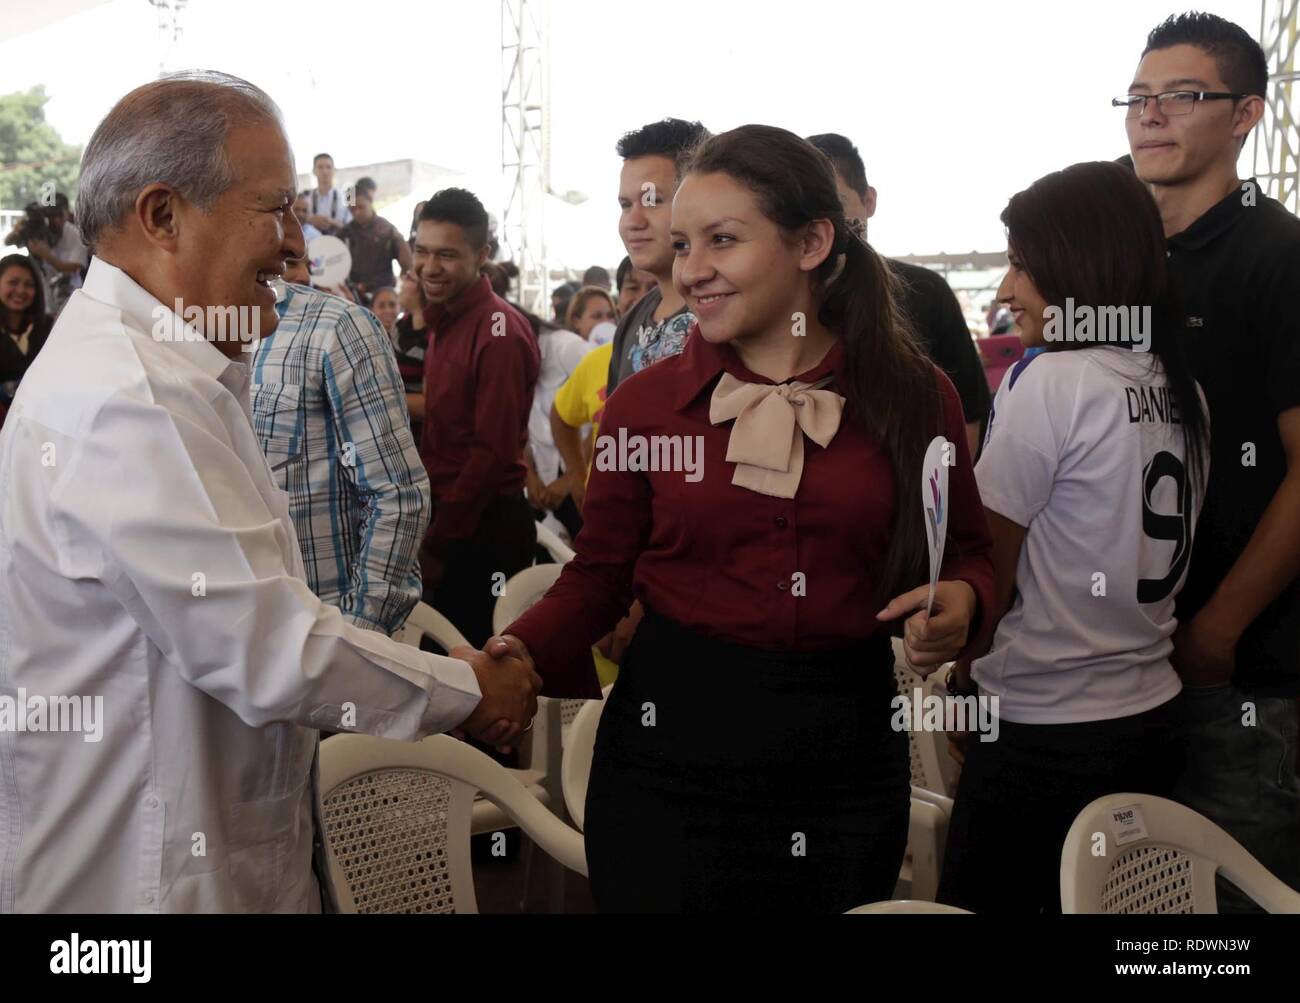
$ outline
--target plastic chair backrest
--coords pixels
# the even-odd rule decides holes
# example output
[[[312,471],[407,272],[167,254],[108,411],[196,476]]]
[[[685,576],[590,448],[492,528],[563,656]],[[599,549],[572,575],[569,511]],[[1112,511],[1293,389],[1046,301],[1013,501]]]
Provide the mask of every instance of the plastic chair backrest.
[[[972,915],[969,911],[953,906],[929,901],[907,900],[893,900],[871,903],[848,910],[846,915],[889,914],[909,913],[918,914],[957,914]]]
[[[1151,795],[1124,793],[1102,797],[1082,809],[1069,830],[1062,851],[1060,885],[1064,913],[1151,914],[1217,913],[1215,880],[1217,872],[1270,913],[1300,913],[1300,894],[1272,875],[1229,834],[1203,816],[1181,804]]]
[[[341,900],[362,913],[420,912],[469,913],[477,911],[470,860],[470,815],[476,791],[497,805],[543,850],[570,869],[586,874],[585,849],[581,834],[559,820],[504,768],[469,745],[439,734],[418,742],[400,742],[347,733],[331,737],[321,743],[320,782],[324,826],[330,846],[330,870]]]
[[[418,647],[423,636],[427,636],[446,651],[458,646],[471,646],[462,633],[443,615],[425,603],[418,601],[405,623],[395,637],[401,642]]]
[[[539,523],[537,527],[537,541],[552,557],[555,561],[561,564],[568,562],[576,556],[575,551],[554,532],[543,524]]]
[[[947,796],[954,794],[959,768],[949,752],[946,733],[933,731],[908,731],[911,784]],[[894,671],[898,692],[913,701],[919,688],[923,699],[934,696],[942,698],[946,695],[946,682],[951,663],[940,667],[924,679],[907,665],[901,640],[893,637]]]
[[[493,611],[493,632],[501,635],[510,624],[541,598],[555,582],[564,567],[559,564],[539,564],[523,569],[505,582],[502,595],[497,598]]]
[[[563,753],[561,768],[562,793],[567,811],[575,826],[581,831],[584,827],[586,794],[600,717],[612,686],[603,687],[601,700],[582,701],[583,705],[577,714],[569,731]]]

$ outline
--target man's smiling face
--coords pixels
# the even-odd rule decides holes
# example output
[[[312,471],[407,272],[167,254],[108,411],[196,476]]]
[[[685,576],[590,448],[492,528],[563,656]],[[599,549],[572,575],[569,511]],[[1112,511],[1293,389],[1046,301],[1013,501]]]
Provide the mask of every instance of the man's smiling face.
[[[271,122],[232,127],[227,137],[226,153],[235,175],[235,181],[206,212],[182,197],[174,199],[179,234],[172,271],[176,275],[185,307],[244,307],[259,329],[255,332],[239,332],[240,337],[271,334],[278,322],[272,281],[283,273],[287,260],[306,256],[302,229],[292,210],[295,194],[295,176],[292,156],[282,130]],[[224,352],[239,346],[212,342]],[[228,343],[234,333],[227,331],[225,337]]]

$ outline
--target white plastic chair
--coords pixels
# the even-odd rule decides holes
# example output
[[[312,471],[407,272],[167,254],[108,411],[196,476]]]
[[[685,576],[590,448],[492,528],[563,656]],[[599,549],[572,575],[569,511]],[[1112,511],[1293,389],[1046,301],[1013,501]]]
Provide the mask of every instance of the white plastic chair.
[[[558,564],[564,564],[576,556],[575,551],[554,532],[543,524],[539,523],[537,527],[537,541],[552,557]]]
[[[513,576],[505,582],[502,594],[497,599],[493,609],[493,631],[497,634],[502,634],[509,625],[542,597],[558,578],[563,569],[563,564],[537,564],[524,569]]]
[[[953,804],[952,795],[959,767],[948,752],[947,736],[945,732],[908,731],[911,780],[911,795],[907,852],[900,873],[896,894],[905,894],[908,900],[932,901],[937,893]],[[901,639],[893,638],[895,680],[899,693],[915,701],[918,688],[923,698],[946,695],[946,676],[952,665],[942,666],[924,679],[907,664]]]
[[[912,785],[949,797],[953,797],[960,768],[949,752],[947,734],[943,732],[908,732]],[[901,639],[893,637],[894,671],[898,692],[914,701],[916,689],[920,688],[923,698],[931,696],[943,697],[947,694],[946,683],[951,663],[941,666],[924,679],[908,666]]]
[[[552,797],[551,803],[559,804],[559,774],[563,736],[563,700],[539,697],[537,713],[531,730],[521,746],[520,761],[525,767],[536,772]],[[541,598],[562,572],[561,564],[543,564],[524,568],[505,583],[502,595],[497,598],[493,611],[493,632],[499,635],[516,619]]]
[[[446,736],[434,736],[419,742],[397,742],[361,735],[336,735],[321,744],[320,777],[324,826],[330,846],[330,871],[345,910],[365,913],[477,913],[470,858],[470,818],[476,793],[490,799],[544,851],[571,870],[587,874],[583,836],[556,818],[506,770],[478,750]]]
[[[581,832],[585,827],[585,802],[597,731],[605,703],[613,684],[603,687],[601,700],[582,701],[583,705],[574,719],[563,752],[561,768],[562,793],[565,806],[573,823]]]
[[[953,799],[913,785],[911,790],[907,849],[895,894],[904,894],[911,900],[933,901],[937,893],[943,866],[947,835],[953,807]]]
[[[418,647],[422,637],[428,637],[447,652],[458,646],[471,646],[464,636],[445,616],[423,602],[417,602],[404,625],[396,635],[396,639],[403,643]]]
[[[888,914],[957,914],[972,915],[969,911],[954,906],[928,901],[906,900],[888,900],[860,906],[847,911],[845,915]]]
[[[1219,873],[1269,913],[1300,913],[1300,894],[1271,874],[1235,839],[1204,816],[1176,802],[1150,795],[1122,793],[1101,797],[1084,808],[1069,829],[1062,851],[1060,886],[1064,914],[1130,914],[1217,913],[1215,877]]]
[[[443,615],[423,602],[418,602],[396,637],[403,643],[418,647],[422,637],[428,637],[447,652],[460,645],[472,647],[457,628]],[[472,819],[472,833],[476,835],[513,827],[513,822],[495,805],[486,799],[479,799],[474,805]],[[538,770],[528,768],[508,771],[539,800],[545,804],[552,802],[552,793],[543,782],[544,774]]]

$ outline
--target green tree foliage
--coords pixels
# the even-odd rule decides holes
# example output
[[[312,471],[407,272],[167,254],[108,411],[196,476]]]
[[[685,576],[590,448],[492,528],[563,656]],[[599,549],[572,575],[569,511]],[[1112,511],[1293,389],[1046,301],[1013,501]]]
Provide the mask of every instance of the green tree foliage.
[[[31,202],[41,202],[43,193],[62,192],[74,203],[81,149],[63,142],[54,128],[45,121],[44,107],[48,99],[41,85],[26,91],[0,96],[0,208],[21,208]]]

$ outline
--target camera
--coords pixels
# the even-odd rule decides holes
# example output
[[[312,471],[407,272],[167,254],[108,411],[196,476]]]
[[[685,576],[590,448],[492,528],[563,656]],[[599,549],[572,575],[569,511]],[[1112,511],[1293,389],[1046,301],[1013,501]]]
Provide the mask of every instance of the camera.
[[[12,233],[5,238],[5,243],[26,248],[31,240],[37,240],[52,245],[57,240],[47,221],[47,209],[36,203],[30,203],[24,209],[24,215],[17,223]]]

